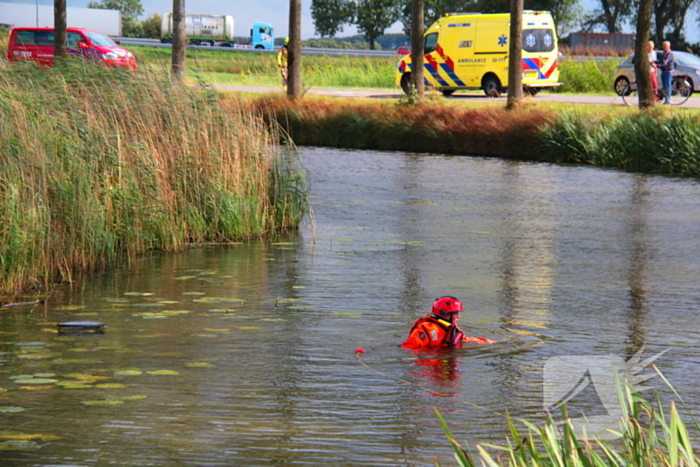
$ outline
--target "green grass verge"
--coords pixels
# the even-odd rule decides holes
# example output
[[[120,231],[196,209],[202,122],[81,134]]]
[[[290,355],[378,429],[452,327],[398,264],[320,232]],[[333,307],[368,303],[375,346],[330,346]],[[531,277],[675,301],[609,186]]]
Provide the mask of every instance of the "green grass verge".
[[[303,87],[328,88],[388,89],[398,90],[394,83],[396,68],[400,57],[376,57],[303,55],[302,60]],[[189,71],[210,84],[227,85],[245,85],[279,87],[281,83],[274,53],[208,50],[190,48],[187,52]],[[611,59],[602,61],[588,60],[581,61],[566,59],[559,62],[560,80],[566,84],[547,92],[566,93],[591,93],[612,95],[612,76],[620,59]],[[135,53],[140,66],[167,68],[170,62],[170,49],[164,48],[130,46],[129,49]]]

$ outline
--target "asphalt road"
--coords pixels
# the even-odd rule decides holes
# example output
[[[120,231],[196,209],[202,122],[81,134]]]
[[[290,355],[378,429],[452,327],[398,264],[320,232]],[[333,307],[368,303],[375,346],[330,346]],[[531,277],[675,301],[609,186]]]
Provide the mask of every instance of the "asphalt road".
[[[572,104],[605,105],[621,106],[625,105],[620,97],[614,96],[572,95],[546,94],[540,94],[535,97],[526,98],[534,101],[568,103]],[[399,91],[390,91],[335,89],[312,89],[307,90],[308,93],[327,96],[386,99],[397,99],[404,94]],[[216,85],[212,88],[223,91],[234,91],[254,93],[269,93],[282,92],[282,88],[271,87],[237,86]],[[490,98],[478,93],[470,93],[466,94],[456,94],[448,99],[461,100],[471,102],[506,102],[505,96],[500,98]],[[700,97],[692,97],[679,108],[689,108],[700,109]]]

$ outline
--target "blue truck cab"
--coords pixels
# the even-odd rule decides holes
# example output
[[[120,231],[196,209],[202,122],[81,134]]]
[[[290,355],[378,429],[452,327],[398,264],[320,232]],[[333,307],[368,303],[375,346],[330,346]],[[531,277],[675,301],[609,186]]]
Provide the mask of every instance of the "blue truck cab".
[[[274,48],[274,31],[272,25],[267,22],[261,22],[255,21],[251,30],[251,46],[256,49],[265,49],[270,50]]]

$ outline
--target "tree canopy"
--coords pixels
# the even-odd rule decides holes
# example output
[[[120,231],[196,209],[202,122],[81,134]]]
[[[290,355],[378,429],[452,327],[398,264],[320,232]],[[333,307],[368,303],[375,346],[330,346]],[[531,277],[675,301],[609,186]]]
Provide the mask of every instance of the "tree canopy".
[[[89,2],[87,8],[104,9],[117,10],[121,11],[122,17],[122,35],[132,37],[143,34],[142,27],[137,18],[143,14],[144,10],[140,0],[101,0],[101,2]]]

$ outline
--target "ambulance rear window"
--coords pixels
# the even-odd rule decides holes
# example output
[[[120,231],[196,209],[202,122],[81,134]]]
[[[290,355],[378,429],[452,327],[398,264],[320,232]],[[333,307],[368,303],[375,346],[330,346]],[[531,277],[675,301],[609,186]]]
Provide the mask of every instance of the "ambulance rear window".
[[[554,38],[553,30],[546,28],[542,28],[540,29],[526,29],[522,31],[522,46],[524,51],[533,53],[544,52],[550,52],[554,50],[556,44]]]

